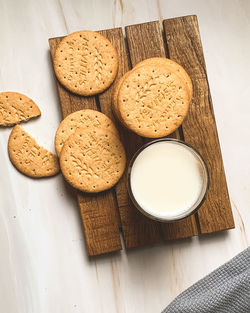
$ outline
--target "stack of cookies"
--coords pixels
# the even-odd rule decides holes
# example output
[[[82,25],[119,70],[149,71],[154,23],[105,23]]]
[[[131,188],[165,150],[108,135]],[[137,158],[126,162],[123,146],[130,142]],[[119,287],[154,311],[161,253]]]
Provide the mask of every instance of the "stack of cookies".
[[[125,170],[126,162],[126,157],[124,148],[120,140],[118,132],[113,122],[105,115],[97,111],[87,109],[75,112],[69,115],[62,121],[57,130],[55,138],[55,147],[60,160],[61,171],[65,178],[73,187],[85,192],[90,192],[90,193],[103,191],[112,187],[120,178]]]
[[[164,58],[150,58],[139,63],[130,71],[125,74],[117,83],[114,89],[113,98],[113,111],[118,120],[129,129],[141,136],[152,138],[157,138],[166,136],[175,131],[182,123],[187,114],[190,102],[192,98],[192,83],[190,77],[180,65],[170,59]]]

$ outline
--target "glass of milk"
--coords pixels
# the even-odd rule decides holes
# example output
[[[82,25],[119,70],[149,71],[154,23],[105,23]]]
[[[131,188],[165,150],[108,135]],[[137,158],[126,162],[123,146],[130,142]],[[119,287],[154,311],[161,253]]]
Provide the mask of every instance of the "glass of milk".
[[[136,152],[131,161],[128,170],[128,189],[130,197],[135,206],[146,216],[162,222],[170,222],[182,219],[196,212],[205,199],[209,185],[209,176],[208,169],[204,160],[200,154],[195,149],[185,142],[176,139],[162,138],[151,142],[143,146]]]

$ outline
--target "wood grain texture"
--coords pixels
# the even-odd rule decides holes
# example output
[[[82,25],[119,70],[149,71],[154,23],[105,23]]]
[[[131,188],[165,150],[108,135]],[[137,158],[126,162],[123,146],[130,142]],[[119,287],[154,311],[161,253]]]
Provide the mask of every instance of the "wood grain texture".
[[[131,61],[133,67],[142,60],[153,57],[165,57],[165,52],[164,43],[162,37],[162,32],[158,20],[153,22],[145,23],[134,25],[126,26],[125,29]]]
[[[157,224],[140,214],[130,201],[127,189],[127,184],[126,180],[127,176],[127,168],[122,178],[115,188],[120,216],[125,247],[127,248],[131,248],[153,244],[160,242],[161,238],[159,228]],[[119,68],[116,80],[118,79],[126,73],[130,68],[130,61],[126,49],[123,35],[121,27],[116,29],[101,31],[100,33],[108,38],[117,49],[119,57]],[[119,129],[122,141],[125,146],[127,157],[127,165],[135,152],[143,143],[142,138],[124,128],[118,123],[117,125]],[[114,84],[104,93],[99,95],[99,99],[101,111],[106,114],[113,120],[113,115],[111,111],[111,105],[113,89],[115,84]]]
[[[156,57],[167,57],[165,50],[160,24],[157,20],[156,22],[145,23],[136,25],[133,25],[125,27],[126,35],[128,43],[129,52],[132,65],[135,65],[139,62],[147,58]],[[158,223],[163,239],[166,240],[185,238],[192,236],[197,235],[197,229],[196,222],[194,216],[190,217],[178,222],[165,224],[166,223]],[[178,131],[176,131],[168,137],[176,138],[180,138],[180,135]]]
[[[234,228],[234,222],[228,193],[222,158],[213,109],[206,72],[206,68],[200,36],[197,18],[196,16],[188,16],[184,17],[165,20],[163,22],[170,58],[181,64],[187,71],[192,79],[194,92],[193,98],[188,115],[182,126],[185,140],[196,148],[202,155],[207,163],[210,175],[210,189],[206,201],[198,212],[201,233],[210,233],[227,229]]]
[[[84,233],[85,238],[89,255],[92,256],[110,252],[117,251],[121,250],[121,244],[119,228],[119,221],[117,217],[116,208],[116,202],[112,190],[97,194],[99,196],[86,194],[77,193],[77,200],[80,210]]]
[[[109,191],[95,195],[84,194],[80,192],[77,192],[77,199],[80,209],[83,227],[88,253],[90,256],[121,250],[121,244],[119,228],[119,220],[117,216],[116,202],[114,196],[113,191],[109,189]],[[96,100],[95,97],[82,97],[72,93],[67,90],[57,81],[57,87],[63,115],[64,118],[71,113],[83,109],[93,109],[97,110]],[[51,38],[49,41],[52,56],[53,58],[57,44],[63,39],[62,38]]]

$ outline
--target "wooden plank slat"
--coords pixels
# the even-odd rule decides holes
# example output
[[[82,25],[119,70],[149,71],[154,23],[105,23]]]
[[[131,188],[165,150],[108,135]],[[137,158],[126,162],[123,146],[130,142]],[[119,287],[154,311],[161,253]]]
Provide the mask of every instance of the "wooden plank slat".
[[[160,24],[157,20],[156,22],[145,23],[136,25],[133,25],[125,27],[126,34],[127,38],[129,51],[132,65],[135,65],[139,62],[147,58],[156,57],[166,57],[166,54]],[[170,240],[190,237],[198,234],[195,216],[190,217],[185,219],[184,220],[172,223],[159,223],[161,230],[162,236],[164,240]],[[179,134],[178,131],[170,136],[174,138],[179,138]]]
[[[165,57],[165,49],[159,22],[155,21],[153,22],[145,23],[127,26],[125,27],[126,37],[128,42],[128,46],[129,50],[132,67],[133,67],[142,60],[153,57]]]
[[[112,190],[98,194],[98,196],[94,195],[90,195],[78,193],[77,196],[77,200],[80,210],[84,233],[85,239],[87,244],[88,252],[90,256],[102,254],[110,252],[118,251],[122,249],[120,236],[119,225],[119,220],[117,219],[116,206],[116,202],[112,192]]]
[[[115,188],[120,215],[125,247],[127,248],[131,248],[153,244],[157,243],[161,241],[161,237],[157,223],[156,223],[141,215],[133,205],[130,200],[128,195],[126,179],[127,175],[127,169],[122,178]],[[101,31],[100,33],[109,39],[116,48],[119,56],[119,68],[116,80],[125,74],[129,69],[129,61],[121,28],[116,28],[116,29]],[[138,148],[143,144],[142,138],[127,130],[118,123],[117,125],[121,136],[121,139],[125,146],[127,157],[127,166],[129,161]],[[113,119],[113,115],[111,111],[111,102],[113,90],[115,84],[113,84],[107,91],[99,96],[101,111]]]
[[[94,196],[92,195],[82,193],[77,191],[77,199],[80,209],[83,227],[88,253],[91,256],[109,252],[118,251],[122,249],[120,237],[119,226],[116,209],[116,203],[112,189],[111,191],[104,192]],[[75,111],[88,108],[91,109],[97,109],[95,97],[83,97],[75,95],[67,90],[57,81],[57,87],[63,115],[63,119],[69,114]],[[62,37],[58,38],[51,38],[49,41],[52,58],[53,56],[57,45],[62,39]]]
[[[207,78],[206,69],[202,46],[199,31],[197,16],[187,16],[184,17],[165,20],[163,22],[169,53],[171,58],[182,65],[188,72],[193,82],[194,94],[188,115],[182,126],[185,140],[196,148],[202,155],[207,163],[210,175],[210,187],[207,199],[198,212],[201,233],[210,233],[227,229],[234,228],[234,222],[228,193],[225,175],[214,115],[212,102]]]

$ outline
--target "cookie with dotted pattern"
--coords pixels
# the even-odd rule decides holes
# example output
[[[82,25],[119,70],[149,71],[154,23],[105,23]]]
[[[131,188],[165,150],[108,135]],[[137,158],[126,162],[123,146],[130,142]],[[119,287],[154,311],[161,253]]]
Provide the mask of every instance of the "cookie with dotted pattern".
[[[0,126],[11,126],[30,119],[41,115],[40,109],[38,107],[31,99],[24,95],[20,93],[14,92],[0,92]]]
[[[188,111],[190,101],[186,84],[178,75],[170,70],[168,66],[152,64],[146,64],[135,69],[123,80],[118,93],[118,109],[122,119],[128,128],[141,136],[152,138],[157,138],[166,136],[176,130],[182,123]]]
[[[126,157],[124,148],[119,138],[107,129],[99,128],[91,128],[85,129],[79,128],[65,142],[60,155],[60,164],[62,173],[65,178],[73,187],[85,192],[93,193],[103,191],[108,189],[115,185],[121,177],[125,169],[126,163]]]
[[[30,177],[36,178],[47,177],[57,174],[60,170],[58,160],[56,155],[50,152],[37,144],[34,138],[33,138],[26,132],[23,129],[20,125],[16,125],[13,129],[9,137],[8,145],[8,149],[9,157],[14,166],[22,173]]]
[[[67,116],[60,124],[57,130],[55,137],[55,147],[58,157],[65,142],[68,138],[71,135],[75,132],[77,128],[105,128],[109,130],[117,136],[119,137],[119,134],[113,122],[104,114],[98,111],[89,109],[77,111]]]
[[[149,58],[142,61],[136,64],[137,65],[133,68],[137,68],[143,66],[147,64],[154,64],[159,66],[163,65],[167,66],[170,70],[179,76],[184,80],[188,90],[189,96],[189,100],[191,101],[193,93],[193,91],[192,82],[190,77],[186,71],[181,65],[174,61],[170,59],[161,57],[152,57],[154,58]]]
[[[77,31],[63,38],[61,42],[57,46],[53,61],[55,73],[61,84],[72,92],[81,95],[88,96],[103,92],[103,91],[109,87],[114,80],[118,69],[118,55],[116,49],[107,38],[96,32],[90,31]]]

